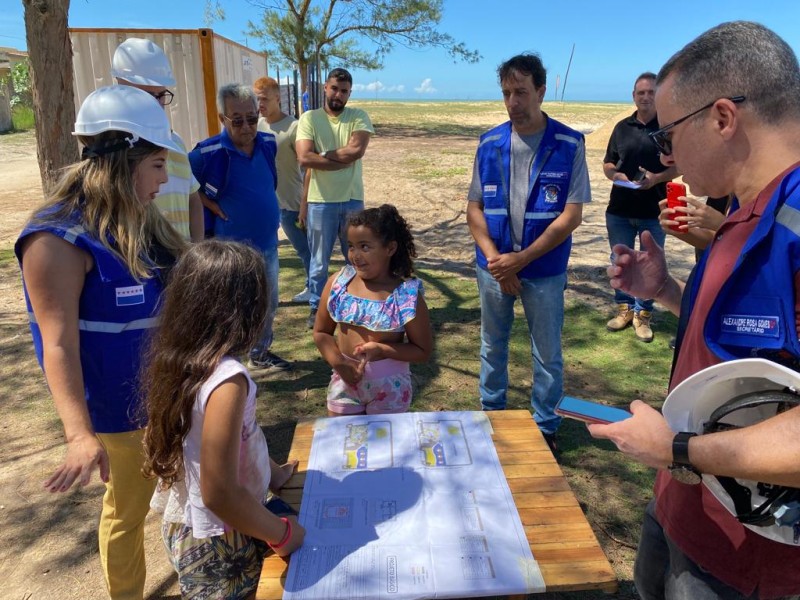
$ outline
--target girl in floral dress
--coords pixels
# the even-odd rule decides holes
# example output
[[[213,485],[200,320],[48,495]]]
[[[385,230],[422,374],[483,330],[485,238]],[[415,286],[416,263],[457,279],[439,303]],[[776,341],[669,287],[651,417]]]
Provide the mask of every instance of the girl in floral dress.
[[[385,204],[377,208],[366,209],[355,214],[348,221],[348,265],[329,279],[323,291],[320,304],[325,310],[318,310],[313,334],[315,342],[321,354],[333,370],[326,398],[329,416],[343,415],[400,413],[408,410],[413,395],[409,363],[421,363],[428,360],[432,352],[433,342],[428,310],[424,299],[421,281],[413,276],[413,259],[417,256],[413,239],[406,222],[394,206]],[[333,337],[338,326],[338,335]]]

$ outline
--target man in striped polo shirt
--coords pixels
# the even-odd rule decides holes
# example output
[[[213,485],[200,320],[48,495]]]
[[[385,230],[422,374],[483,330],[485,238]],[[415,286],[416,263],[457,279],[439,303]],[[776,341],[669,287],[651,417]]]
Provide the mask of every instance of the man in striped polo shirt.
[[[184,154],[169,150],[167,166],[168,181],[161,186],[159,193],[154,202],[167,220],[187,241],[201,241],[204,236],[203,207],[198,193],[199,185],[192,173],[185,150],[185,144],[178,134],[172,130],[173,141],[184,150]],[[112,60],[112,73],[118,84],[135,87],[150,94],[164,107],[172,102],[174,95],[167,87],[176,83],[167,57],[161,48],[150,40],[138,38],[130,38],[118,45]]]

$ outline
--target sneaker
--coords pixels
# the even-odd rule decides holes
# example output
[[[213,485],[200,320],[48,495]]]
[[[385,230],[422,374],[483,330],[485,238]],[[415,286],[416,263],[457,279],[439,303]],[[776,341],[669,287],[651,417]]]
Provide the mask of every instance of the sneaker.
[[[252,368],[269,369],[279,371],[290,371],[292,367],[291,363],[269,351],[265,351],[250,357],[247,365]]]
[[[303,291],[299,293],[292,298],[292,303],[307,303],[310,299],[311,295],[308,287],[305,287]]]
[[[650,326],[651,316],[651,311],[641,310],[633,316],[633,325],[636,337],[641,341],[647,343],[652,342],[654,335]]]
[[[316,320],[317,308],[311,308],[309,316],[307,320],[307,325],[308,329],[312,329],[314,328],[315,320]]]
[[[556,433],[543,433],[542,434],[552,454],[555,456],[558,454],[558,446],[556,438]]]
[[[612,332],[619,331],[626,328],[634,319],[634,310],[625,303],[619,303],[617,307],[618,314],[612,319],[607,322],[607,330]]]

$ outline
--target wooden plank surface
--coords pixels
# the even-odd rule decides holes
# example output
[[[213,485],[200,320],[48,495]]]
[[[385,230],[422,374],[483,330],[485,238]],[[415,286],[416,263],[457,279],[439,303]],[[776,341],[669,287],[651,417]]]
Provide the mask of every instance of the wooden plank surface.
[[[614,573],[563,474],[527,410],[486,412],[493,429],[493,440],[535,559],[539,564],[548,592],[598,589],[612,594],[618,589]],[[295,508],[299,509],[313,434],[313,424],[316,419],[310,418],[298,421],[288,459],[300,459],[299,470],[284,487],[282,497]],[[256,598],[260,600],[281,600],[288,564],[273,554],[265,560]]]

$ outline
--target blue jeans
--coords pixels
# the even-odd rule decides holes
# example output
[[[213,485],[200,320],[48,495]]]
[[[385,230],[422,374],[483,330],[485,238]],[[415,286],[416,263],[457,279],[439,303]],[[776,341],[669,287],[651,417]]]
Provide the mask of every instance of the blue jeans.
[[[634,569],[634,581],[640,597],[645,600],[755,600],[758,596],[757,590],[752,596],[746,596],[723,583],[709,573],[703,570],[688,557],[668,538],[655,517],[655,501],[651,500],[646,509]]]
[[[640,236],[643,231],[649,231],[659,246],[664,247],[666,234],[660,225],[658,219],[634,219],[606,213],[606,220],[609,242],[612,252],[610,256],[612,263],[614,259],[613,248],[615,244],[623,244],[633,249],[637,238],[639,238],[639,249],[641,249],[641,241]],[[615,292],[615,304],[626,304],[637,312],[641,310],[652,311],[655,300],[635,298],[617,288]]]
[[[278,295],[278,281],[279,267],[278,252],[277,247],[272,249],[264,250],[263,255],[265,262],[265,268],[268,287],[268,300],[264,328],[260,340],[250,351],[250,356],[256,356],[269,350],[273,341],[273,325],[279,301]]]
[[[321,295],[328,278],[328,269],[335,242],[339,239],[343,257],[347,262],[347,237],[346,224],[350,214],[364,209],[364,202],[360,200],[352,200],[342,203],[321,203],[313,202],[308,204],[307,227],[308,244],[311,254],[309,272],[310,307],[316,309],[319,303]]]
[[[554,433],[562,420],[553,412],[563,393],[563,364],[561,344],[561,334],[564,312],[564,290],[566,286],[566,273],[554,276],[534,279],[521,279],[522,287],[520,297],[527,322],[530,337],[533,375],[531,403],[534,413],[534,419],[543,433]],[[489,272],[479,267],[477,271],[477,276],[481,307],[481,363],[479,388],[483,410],[501,410],[505,408],[507,399],[509,342],[514,318],[514,304],[517,298],[502,292],[498,283]]]
[[[304,229],[300,229],[295,225],[299,216],[299,211],[294,211],[286,209],[280,209],[280,221],[281,227],[301,261],[305,271],[306,276],[305,287],[308,287],[308,277],[310,265],[310,253],[307,233]]]

